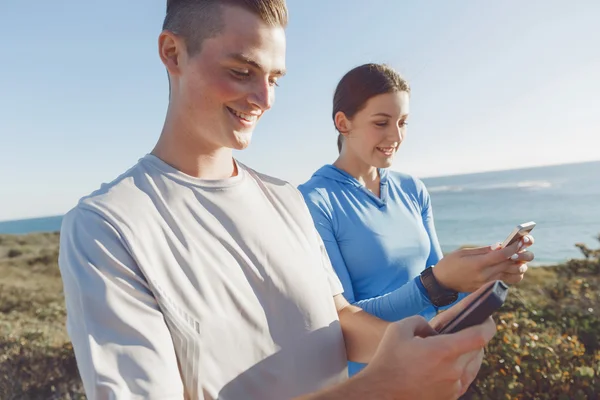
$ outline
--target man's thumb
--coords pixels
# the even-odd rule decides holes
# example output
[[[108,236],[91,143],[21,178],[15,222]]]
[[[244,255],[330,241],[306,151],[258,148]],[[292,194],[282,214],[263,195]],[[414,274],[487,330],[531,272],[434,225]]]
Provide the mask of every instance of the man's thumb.
[[[438,334],[431,326],[426,319],[421,316],[413,316],[397,322],[399,332],[400,336],[404,339],[410,339],[414,337],[420,337],[424,338]]]

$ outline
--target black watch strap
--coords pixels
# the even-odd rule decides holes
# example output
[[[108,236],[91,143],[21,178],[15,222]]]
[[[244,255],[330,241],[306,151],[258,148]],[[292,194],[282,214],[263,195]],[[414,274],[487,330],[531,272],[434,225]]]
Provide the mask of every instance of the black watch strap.
[[[421,281],[427,292],[433,305],[439,307],[446,306],[452,303],[457,300],[458,296],[458,292],[448,289],[439,284],[433,273],[432,267],[427,267],[421,274]]]

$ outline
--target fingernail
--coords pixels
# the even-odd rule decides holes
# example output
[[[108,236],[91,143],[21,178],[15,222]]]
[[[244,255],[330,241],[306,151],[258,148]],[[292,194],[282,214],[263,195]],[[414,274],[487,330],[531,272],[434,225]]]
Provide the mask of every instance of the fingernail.
[[[530,242],[530,240],[528,236],[525,236],[523,239],[523,243],[525,243],[525,244]]]
[[[499,242],[496,243],[490,246],[491,250],[496,250],[500,248],[501,247],[501,243]]]
[[[525,265],[520,266],[519,271],[522,274],[526,272],[528,268],[527,265],[523,264]]]
[[[510,259],[513,260],[517,260],[518,258],[518,254],[515,254],[511,256]]]

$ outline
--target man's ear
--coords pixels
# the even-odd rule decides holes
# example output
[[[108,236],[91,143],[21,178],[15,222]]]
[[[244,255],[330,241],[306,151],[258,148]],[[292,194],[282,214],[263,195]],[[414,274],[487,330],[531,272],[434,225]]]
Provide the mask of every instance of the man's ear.
[[[335,115],[334,119],[335,125],[337,129],[343,136],[347,136],[351,128],[351,122],[342,111],[338,111]]]
[[[182,40],[171,32],[167,31],[163,31],[159,36],[158,43],[159,56],[166,68],[170,76],[178,76],[181,72],[181,66],[187,56],[186,50]]]

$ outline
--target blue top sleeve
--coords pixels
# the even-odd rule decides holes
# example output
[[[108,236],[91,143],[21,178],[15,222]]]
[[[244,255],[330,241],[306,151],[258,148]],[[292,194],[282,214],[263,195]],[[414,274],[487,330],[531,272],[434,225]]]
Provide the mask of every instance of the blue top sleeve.
[[[349,302],[382,319],[389,321],[396,321],[414,315],[419,314],[432,305],[425,289],[421,283],[418,276],[392,292],[379,296],[356,301],[353,290],[352,281],[348,269],[338,246],[334,231],[333,216],[323,197],[316,190],[306,194],[307,204],[318,231],[322,238],[333,266],[344,288],[344,296]],[[436,252],[432,251],[431,259],[437,261],[440,252],[438,243]]]
[[[435,228],[434,223],[433,213],[430,196],[425,186],[421,183],[420,187],[421,201],[421,213],[423,224],[430,240],[431,250],[425,267],[434,266],[444,257],[439,242]]]
[[[418,180],[420,188],[422,209],[422,214],[423,224],[429,236],[431,244],[431,250],[428,258],[426,267],[435,266],[443,257],[443,253],[440,246],[435,227],[433,213],[430,196],[424,184]],[[445,310],[451,307],[463,298],[467,296],[470,293],[459,293],[458,299],[454,302],[447,306],[440,307],[436,307],[436,312],[439,310]]]

